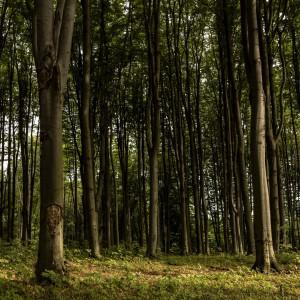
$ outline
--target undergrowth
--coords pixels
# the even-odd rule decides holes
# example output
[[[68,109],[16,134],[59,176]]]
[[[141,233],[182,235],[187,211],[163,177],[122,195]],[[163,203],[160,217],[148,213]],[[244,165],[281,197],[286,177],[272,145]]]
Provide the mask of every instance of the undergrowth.
[[[92,299],[180,299],[300,299],[300,255],[292,252],[280,254],[279,259],[284,271],[279,274],[274,273],[265,275],[251,271],[251,265],[255,259],[251,256],[233,256],[222,254],[207,256],[161,256],[154,260],[149,260],[139,251],[128,252],[123,249],[106,252],[100,260],[91,259],[88,251],[80,249],[66,249],[66,262],[67,272],[63,277],[53,272],[45,272],[45,276],[51,284],[37,284],[34,274],[34,268],[36,257],[36,245],[34,244],[26,248],[16,243],[16,245],[0,245],[0,300],[14,299],[46,299],[52,300],[70,299],[74,300],[81,299],[87,300]]]

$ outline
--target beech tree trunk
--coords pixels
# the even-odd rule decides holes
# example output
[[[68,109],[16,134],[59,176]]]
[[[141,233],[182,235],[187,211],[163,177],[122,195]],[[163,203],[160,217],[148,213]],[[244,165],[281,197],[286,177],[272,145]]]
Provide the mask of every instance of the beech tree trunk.
[[[92,144],[92,139],[90,125],[90,90],[91,56],[91,33],[90,4],[90,0],[82,0],[83,18],[83,81],[81,102],[81,110],[82,126],[81,130],[82,148],[83,176],[83,184],[84,200],[88,209],[88,222],[89,246],[93,257],[100,257],[99,233],[98,222],[98,214],[96,207],[94,170]]]
[[[29,232],[29,201],[30,197],[29,172],[29,166],[28,143],[28,120],[26,116],[25,108],[27,104],[28,89],[27,84],[27,78],[23,76],[26,74],[26,65],[23,61],[23,64],[21,64],[21,68],[18,72],[19,98],[19,115],[18,113],[19,121],[19,137],[21,149],[22,171],[22,234],[22,242],[26,245],[28,240]]]
[[[35,6],[35,14],[34,23],[35,33],[33,45],[35,59],[38,78],[40,107],[40,178],[40,227],[38,253],[38,259],[36,269],[39,278],[45,270],[53,270],[60,273],[64,273],[63,234],[63,210],[64,206],[63,187],[63,162],[62,139],[62,112],[63,98],[69,65],[76,4],[76,0],[61,0],[57,2],[55,18],[53,12],[53,1],[36,1]]]
[[[0,238],[3,239],[4,229],[4,219],[5,199],[5,195],[4,186],[5,188],[4,179],[4,170],[5,150],[5,124],[6,118],[5,113],[3,110],[1,121],[1,162],[0,191]],[[3,99],[1,105],[2,107],[3,105]]]
[[[278,174],[277,169],[278,165],[276,152],[277,146],[276,129],[277,131],[276,108],[273,81],[273,62],[271,46],[270,35],[271,26],[269,18],[270,12],[266,10],[264,18],[267,33],[266,37],[263,31],[263,26],[262,21],[263,11],[262,6],[259,10],[258,17],[259,34],[260,48],[262,67],[262,78],[266,104],[265,103],[266,111],[266,134],[267,148],[268,170],[270,206],[273,248],[277,253],[279,250],[280,228],[279,202],[278,181]]]
[[[240,186],[241,195],[245,220],[247,240],[247,253],[249,254],[254,253],[254,237],[253,224],[251,218],[251,212],[250,201],[248,193],[248,181],[246,169],[245,156],[244,134],[243,132],[241,115],[240,108],[240,100],[237,92],[235,76],[233,60],[232,28],[227,28],[229,27],[228,12],[229,8],[226,0],[223,0],[224,10],[224,28],[226,40],[227,57],[228,73],[228,79],[230,84],[231,92],[231,102],[232,108],[233,120],[235,124],[236,132],[236,144],[237,149],[236,158],[237,169],[236,184]],[[240,197],[237,194],[236,197]]]
[[[160,0],[154,0],[146,1],[144,0],[144,5],[145,27],[147,39],[148,49],[149,82],[150,100],[148,107],[148,128],[148,137],[147,139],[148,145],[150,172],[150,202],[149,225],[149,238],[147,248],[147,253],[149,257],[155,257],[157,253],[158,241],[158,194],[159,190],[158,181],[158,159],[160,139],[160,103],[159,94],[160,72]]]
[[[255,232],[256,260],[252,269],[258,269],[262,272],[269,273],[272,267],[278,271],[278,266],[276,260],[272,242],[272,237],[271,224],[269,194],[267,180],[266,159],[265,155],[266,149],[266,138],[265,101],[263,86],[261,57],[259,43],[259,37],[257,17],[257,0],[250,0],[248,3],[248,26],[249,48],[249,53],[251,69],[251,80],[249,83],[252,94],[251,136],[251,156],[253,181]]]

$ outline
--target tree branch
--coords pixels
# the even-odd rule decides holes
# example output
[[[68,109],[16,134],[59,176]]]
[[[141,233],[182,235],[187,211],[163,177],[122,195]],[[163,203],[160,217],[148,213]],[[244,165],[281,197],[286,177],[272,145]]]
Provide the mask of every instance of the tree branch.
[[[58,76],[63,80],[59,84],[59,89],[63,92],[65,88],[67,77],[68,68],[70,60],[71,52],[71,46],[73,33],[75,13],[76,11],[76,0],[67,0],[64,6],[63,17],[59,38],[58,46],[57,59],[57,70],[61,76]]]

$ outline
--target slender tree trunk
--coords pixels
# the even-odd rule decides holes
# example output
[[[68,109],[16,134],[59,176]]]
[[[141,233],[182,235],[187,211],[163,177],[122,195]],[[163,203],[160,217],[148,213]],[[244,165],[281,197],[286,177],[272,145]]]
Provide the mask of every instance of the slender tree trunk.
[[[89,244],[93,257],[99,257],[100,254],[98,219],[98,214],[96,207],[94,169],[92,149],[92,138],[90,124],[90,95],[91,51],[91,29],[90,6],[90,0],[82,0],[83,16],[83,84],[81,102],[82,126],[81,130],[82,146],[83,174],[84,174],[83,183],[84,198],[88,211]]]
[[[9,99],[8,130],[7,153],[7,241],[10,242],[11,236],[11,212],[12,192],[11,190],[12,186],[12,135],[13,119],[12,121],[13,115],[12,116],[13,110],[13,84],[14,64],[13,57],[14,59],[13,51],[11,51],[10,65],[9,88]]]
[[[73,160],[74,160],[73,164],[74,170],[74,215],[75,221],[74,219],[75,225],[75,239],[78,241],[82,240],[81,239],[81,234],[80,219],[79,221],[80,215],[78,207],[78,164],[77,159],[78,159],[76,150],[74,150],[74,156]]]
[[[155,257],[157,253],[158,243],[158,195],[159,191],[158,180],[158,159],[160,139],[160,99],[159,95],[160,73],[160,0],[151,0],[149,1],[143,0],[144,6],[145,28],[147,38],[148,52],[149,80],[150,102],[148,105],[148,119],[148,136],[147,141],[148,145],[150,172],[150,200],[149,223],[149,239],[147,247],[147,253],[149,257]]]
[[[5,193],[4,188],[5,190],[4,179],[4,170],[5,150],[5,119],[6,119],[5,115],[5,111],[3,110],[2,114],[1,123],[1,172],[0,191],[0,238],[3,239],[4,230],[3,227],[5,203]],[[0,104],[3,105],[3,103]]]
[[[189,35],[191,29],[188,22],[185,37],[185,52],[186,74],[186,96],[185,111],[186,118],[188,127],[189,137],[189,143],[190,157],[192,173],[192,191],[194,203],[194,207],[196,236],[196,248],[197,253],[201,253],[201,243],[202,243],[200,231],[200,207],[198,181],[198,174],[197,170],[198,162],[197,150],[195,141],[196,141],[194,122],[193,117],[193,113],[191,101],[191,76],[189,62],[190,64],[189,47],[190,49],[189,40]]]
[[[249,84],[252,91],[252,107],[251,130],[251,149],[252,171],[253,181],[254,203],[255,232],[256,254],[256,260],[253,266],[254,269],[258,269],[262,272],[268,273],[272,267],[278,270],[278,266],[275,257],[272,240],[270,208],[265,155],[266,147],[265,134],[266,130],[265,113],[265,99],[263,87],[261,57],[259,45],[259,32],[257,18],[257,0],[252,0],[248,2],[248,25],[249,47],[249,54],[251,63],[251,81]]]
[[[12,206],[11,221],[10,228],[11,226],[10,238],[12,242],[15,238],[15,223],[16,197],[17,179],[18,161],[19,147],[19,143],[16,142],[16,129],[14,125],[13,132],[13,155],[12,172],[13,170],[12,179]]]
[[[113,196],[114,208],[114,226],[113,224],[114,232],[114,240],[116,247],[119,247],[119,211],[117,195],[116,188],[116,180],[114,163],[113,150],[112,146],[113,138],[113,132],[111,129],[110,138],[110,155],[111,163],[112,175],[113,191],[112,198]]]
[[[109,128],[106,128],[104,135],[105,135],[105,161],[104,182],[104,193],[105,209],[104,214],[105,226],[105,242],[108,249],[111,247],[112,242],[111,221],[111,211],[112,189],[111,167],[110,148],[110,141]]]
[[[203,150],[202,125],[200,113],[200,84],[201,80],[200,67],[200,59],[198,59],[198,66],[196,84],[196,104],[195,102],[196,107],[195,111],[196,117],[196,127],[198,146],[197,150],[198,152],[198,172],[197,176],[200,176],[200,183],[199,206],[199,217],[200,237],[202,252],[206,254],[210,253],[208,238],[209,227],[208,216],[208,212],[207,205],[204,193],[204,167]],[[204,239],[203,236],[203,230],[204,232]]]
[[[26,78],[23,78],[27,71],[21,68],[18,72],[19,96],[19,137],[21,149],[22,171],[22,231],[21,238],[23,243],[26,245],[28,241],[29,223],[29,200],[30,196],[29,173],[29,167],[28,144],[28,138],[27,134],[28,130],[24,126],[28,126],[28,122],[26,125],[26,114],[25,110],[26,106],[27,90],[27,85]]]
[[[247,239],[247,253],[250,254],[254,253],[255,248],[254,241],[254,237],[253,224],[251,218],[251,212],[250,201],[248,191],[248,182],[246,170],[245,156],[244,133],[243,133],[241,116],[240,107],[240,100],[238,96],[236,85],[236,81],[234,75],[233,59],[232,38],[232,30],[229,26],[228,15],[228,5],[226,0],[223,0],[224,10],[223,8],[224,18],[224,27],[226,39],[227,60],[228,72],[228,79],[230,84],[231,90],[231,103],[232,107],[233,119],[235,124],[237,139],[237,158],[236,163],[238,167],[238,170],[236,178],[236,185],[240,185],[241,195],[244,211],[246,229]],[[243,56],[248,56],[248,53],[246,49],[246,54]],[[246,43],[247,34],[246,35],[244,43]],[[235,195],[238,197],[240,195]]]
[[[31,156],[30,177],[30,193],[29,214],[29,223],[28,227],[29,227],[28,235],[28,239],[31,240],[32,238],[32,223],[33,215],[34,197],[34,193],[35,181],[37,165],[37,152],[39,139],[39,135],[40,125],[38,124],[37,130],[34,142],[33,135],[33,125],[35,116],[33,115],[31,124],[32,128],[31,133],[31,143],[30,148]]]
[[[273,61],[269,33],[271,29],[268,18],[270,12],[265,12],[265,17],[266,29],[268,33],[266,37],[263,32],[262,15],[262,8],[259,8],[258,18],[260,50],[261,55],[262,73],[263,85],[266,104],[265,103],[266,115],[266,131],[267,151],[269,182],[269,190],[270,204],[272,235],[273,247],[275,252],[279,252],[280,225],[279,206],[278,181],[276,148],[277,150],[276,127],[277,120],[275,99],[273,83],[273,69],[272,71]]]
[[[143,204],[145,200],[144,198],[143,200],[143,190],[142,185],[143,187],[142,178],[143,174],[142,173],[142,152],[141,154],[142,148],[142,138],[141,129],[142,131],[140,124],[141,120],[139,119],[138,118],[138,122],[137,143],[137,156],[138,166],[137,170],[138,188],[138,217],[139,237],[139,243],[140,247],[144,247],[144,231],[143,210]]]
[[[148,212],[147,200],[146,189],[146,171],[145,152],[145,131],[143,128],[142,132],[141,143],[141,149],[142,169],[142,190],[143,206],[143,210],[144,224],[146,236],[146,243],[148,246],[149,242],[149,231]]]

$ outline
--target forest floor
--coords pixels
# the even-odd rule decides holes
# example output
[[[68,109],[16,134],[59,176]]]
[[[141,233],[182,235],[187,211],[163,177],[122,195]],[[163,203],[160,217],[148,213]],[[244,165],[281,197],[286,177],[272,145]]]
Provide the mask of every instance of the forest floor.
[[[178,256],[162,256],[155,260],[149,260],[137,251],[133,255],[120,250],[108,253],[98,260],[90,259],[87,251],[75,249],[66,251],[66,258],[67,274],[62,276],[49,272],[45,275],[51,280],[52,284],[41,285],[36,282],[34,274],[34,265],[36,258],[35,245],[27,248],[17,245],[12,246],[0,245],[0,299],[47,299],[51,300],[80,299],[86,300],[119,299],[231,299],[300,299],[300,254],[294,253],[285,253],[280,255],[279,260],[283,269],[281,274],[274,273],[265,275],[251,271],[253,256],[231,256],[227,255],[197,256],[182,257]]]

